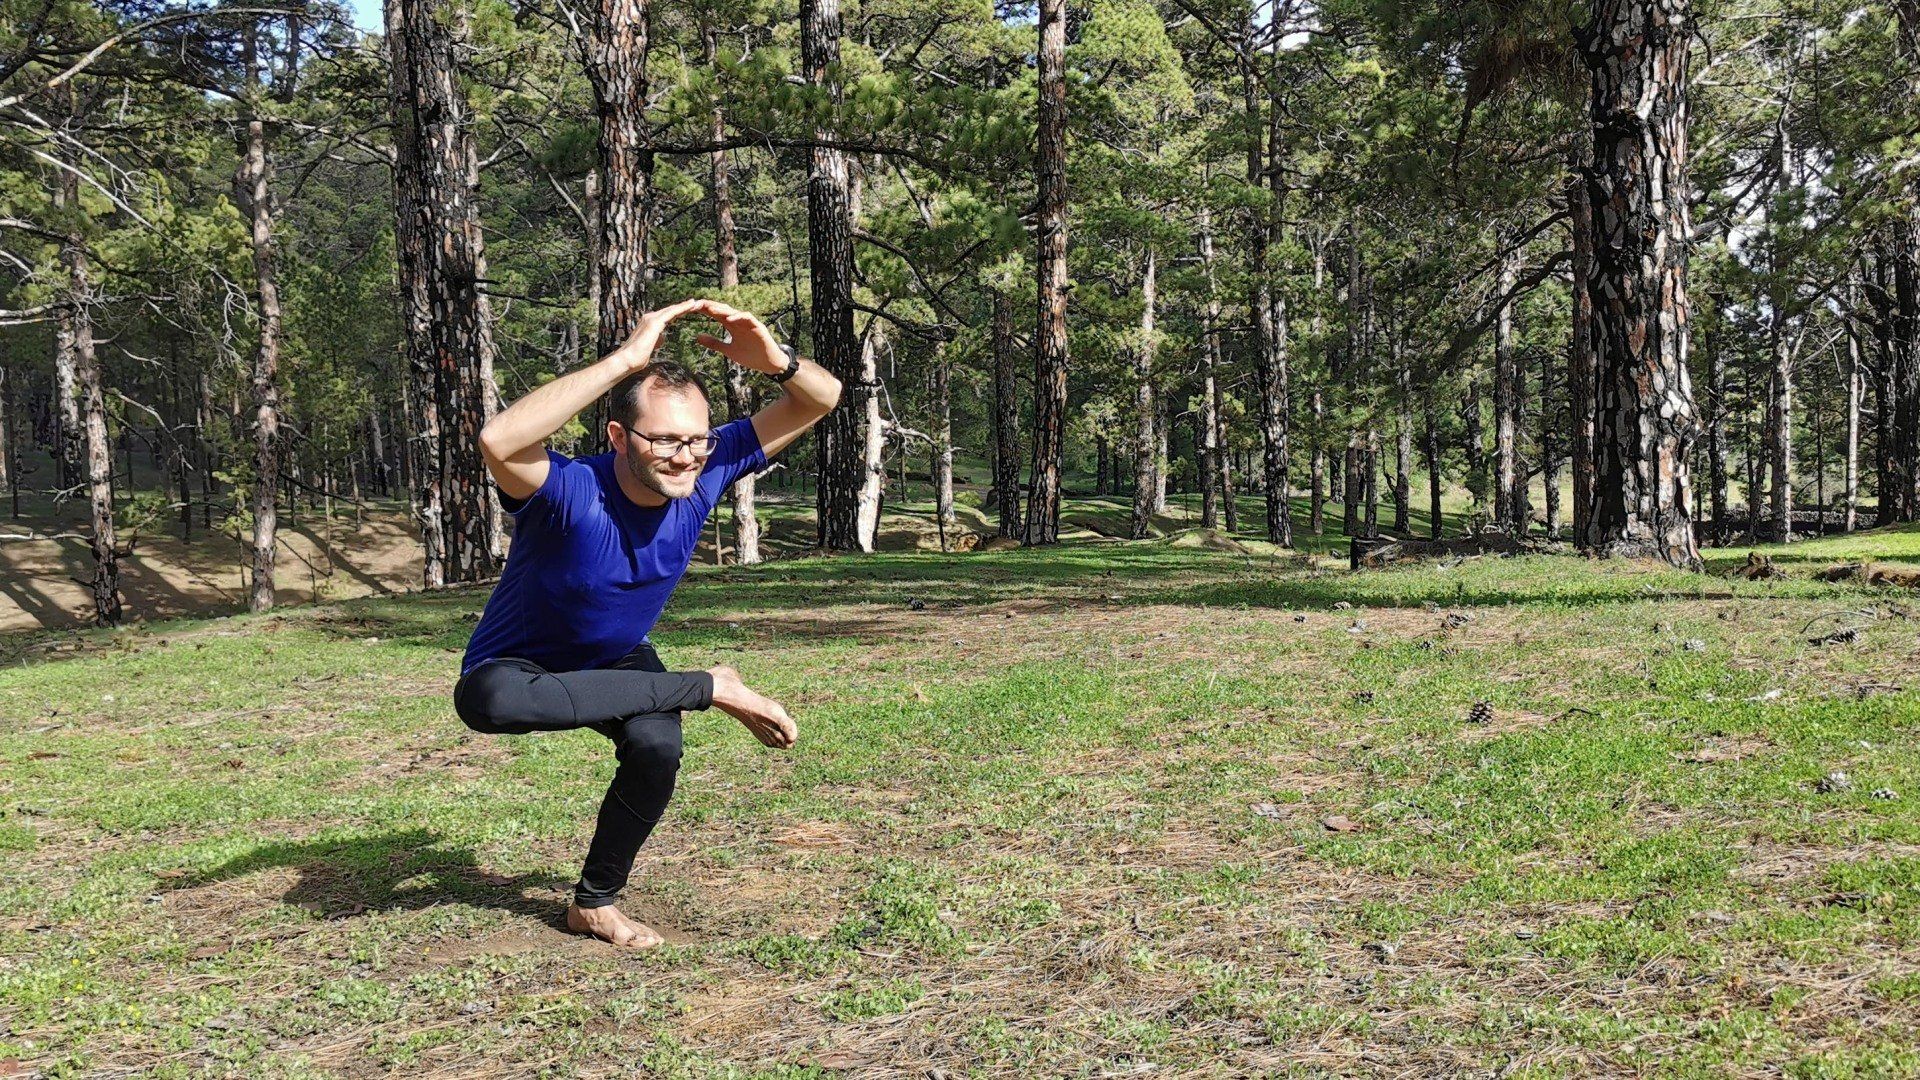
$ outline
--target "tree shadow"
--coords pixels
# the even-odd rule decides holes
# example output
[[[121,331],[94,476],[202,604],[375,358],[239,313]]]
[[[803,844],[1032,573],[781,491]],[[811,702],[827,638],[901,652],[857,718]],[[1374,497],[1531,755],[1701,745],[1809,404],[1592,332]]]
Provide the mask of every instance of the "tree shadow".
[[[415,828],[378,834],[266,843],[214,867],[165,882],[166,891],[179,892],[227,882],[269,869],[292,868],[298,879],[279,896],[280,901],[331,918],[390,911],[416,911],[454,901],[525,916],[564,930],[564,904],[525,895],[529,889],[564,888],[573,882],[547,874],[504,875],[482,868],[471,848],[452,845],[432,831]]]

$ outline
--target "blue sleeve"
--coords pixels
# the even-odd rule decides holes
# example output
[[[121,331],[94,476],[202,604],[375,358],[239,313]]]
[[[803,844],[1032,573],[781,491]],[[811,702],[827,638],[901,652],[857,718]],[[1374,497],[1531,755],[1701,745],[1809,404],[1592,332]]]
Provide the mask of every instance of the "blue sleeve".
[[[524,500],[513,498],[495,485],[503,510],[514,518],[517,528],[533,517],[551,525],[563,525],[574,518],[575,503],[584,489],[583,474],[591,472],[589,467],[548,448],[549,469],[541,486]],[[584,479],[589,485],[593,478],[587,474]]]
[[[715,429],[716,447],[706,466],[706,471],[717,476],[717,491],[723,492],[742,476],[761,471],[767,464],[767,459],[749,415],[729,422]]]

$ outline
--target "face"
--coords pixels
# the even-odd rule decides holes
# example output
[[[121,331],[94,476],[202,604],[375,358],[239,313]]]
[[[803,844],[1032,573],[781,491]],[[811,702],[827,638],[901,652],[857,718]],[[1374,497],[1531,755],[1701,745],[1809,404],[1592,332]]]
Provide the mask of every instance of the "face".
[[[631,433],[617,421],[608,422],[609,438],[623,466],[640,485],[668,499],[687,497],[693,492],[697,478],[706,460],[695,456],[691,447],[681,446],[670,456],[656,455],[648,439],[652,437],[685,439],[702,437],[710,432],[710,406],[696,390],[670,390],[651,382],[642,385],[638,413],[631,425]]]

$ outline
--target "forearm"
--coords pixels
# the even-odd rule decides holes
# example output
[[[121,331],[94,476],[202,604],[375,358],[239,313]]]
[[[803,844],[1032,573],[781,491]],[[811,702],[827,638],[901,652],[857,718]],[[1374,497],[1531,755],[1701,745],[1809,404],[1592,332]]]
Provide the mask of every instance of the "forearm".
[[[798,406],[816,415],[823,416],[834,408],[840,397],[842,385],[839,379],[810,359],[800,358],[798,371],[784,383],[784,396],[795,401]]]
[[[596,363],[558,377],[528,393],[500,412],[487,424],[481,435],[482,443],[501,459],[541,444],[593,402],[603,396],[625,377],[641,369],[623,346]]]

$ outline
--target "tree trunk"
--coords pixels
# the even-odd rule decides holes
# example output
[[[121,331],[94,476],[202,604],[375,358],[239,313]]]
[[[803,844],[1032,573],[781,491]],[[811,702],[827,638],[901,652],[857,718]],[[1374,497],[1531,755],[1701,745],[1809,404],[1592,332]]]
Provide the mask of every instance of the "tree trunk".
[[[238,182],[248,219],[255,276],[257,343],[250,381],[254,418],[255,473],[252,506],[254,518],[250,556],[251,578],[248,606],[254,612],[270,609],[274,602],[277,531],[277,501],[282,449],[279,428],[278,367],[281,329],[271,197],[273,166],[267,147],[266,124],[254,105],[259,93],[255,32],[251,26],[244,36],[243,56],[249,87],[249,112]]]
[[[1227,470],[1220,439],[1219,376],[1221,365],[1220,329],[1221,305],[1216,288],[1210,207],[1203,201],[1199,213],[1199,248],[1207,292],[1203,320],[1201,408],[1196,441],[1198,470],[1201,482],[1203,528],[1217,528],[1220,522],[1220,502],[1226,487]]]
[[[1495,524],[1517,536],[1525,533],[1521,507],[1516,504],[1515,494],[1521,485],[1517,447],[1520,394],[1518,385],[1519,361],[1513,346],[1512,302],[1507,299],[1517,277],[1519,252],[1509,245],[1501,256],[1497,288],[1500,299],[1495,321],[1494,350],[1494,473],[1492,479],[1493,515]]]
[[[872,532],[863,525],[880,478],[869,470],[870,443],[880,437],[874,339],[881,329],[870,325],[865,342],[856,340],[852,305],[853,223],[851,179],[847,157],[838,150],[818,145],[811,150],[807,189],[814,358],[848,388],[846,404],[827,415],[817,428],[817,545],[831,551],[871,551]],[[829,71],[840,59],[841,18],[838,0],[803,0],[801,11],[802,65],[809,84],[824,89],[836,107],[842,97],[837,73]],[[824,129],[817,133],[827,139],[833,131]]]
[[[1436,401],[1431,387],[1427,387],[1424,399],[1423,452],[1428,481],[1428,495],[1431,539],[1441,539],[1443,531],[1441,500],[1442,494],[1441,460]]]
[[[1557,448],[1554,441],[1555,417],[1553,398],[1553,363],[1543,354],[1541,365],[1539,431],[1539,449],[1544,490],[1545,527],[1549,539],[1558,539],[1561,527]]]
[[[723,295],[730,300],[740,281],[732,194],[730,153],[725,149],[713,151],[710,156],[711,191],[714,214],[716,265],[716,282]],[[762,563],[755,474],[745,473],[736,480],[732,489],[732,509],[736,546],[736,562],[744,566]],[[725,363],[730,420],[752,415],[754,406],[750,372],[739,364]],[[711,109],[710,134],[716,143],[723,141],[726,133],[725,116],[716,99]],[[717,50],[716,32],[710,22],[702,28],[705,61],[712,66]]]
[[[1572,253],[1571,333],[1568,354],[1568,392],[1571,439],[1569,458],[1572,483],[1571,502],[1572,533],[1575,544],[1583,548],[1592,546],[1589,535],[1594,495],[1594,429],[1596,394],[1596,376],[1592,334],[1593,210],[1585,185],[1584,170],[1589,166],[1590,147],[1584,145],[1569,171],[1566,191],[1570,214],[1570,246]]]
[[[498,573],[502,555],[497,503],[479,448],[479,434],[493,411],[491,376],[493,346],[489,301],[480,288],[487,272],[477,204],[478,166],[466,104],[456,80],[455,56],[466,29],[456,6],[433,0],[404,0],[412,134],[408,145],[419,156],[398,166],[419,170],[418,211],[423,214],[428,339],[435,371],[434,407],[438,417],[440,486],[450,579],[467,582],[484,580]]]
[[[881,349],[892,347],[887,337],[887,324],[874,318],[860,341],[858,379],[872,390],[865,396],[860,428],[864,438],[856,467],[862,483],[853,491],[856,550],[871,552],[875,543],[883,498],[885,429],[882,422],[878,370],[878,356]],[[904,477],[899,499],[905,500]]]
[[[54,338],[54,359],[56,408],[53,412],[57,446],[54,456],[58,474],[58,488],[72,489],[81,473],[82,446],[85,435],[76,386],[76,313],[70,305],[60,309],[56,314]],[[78,177],[71,169],[60,169],[53,201],[57,208],[73,207],[79,212]]]
[[[401,474],[422,537],[424,586],[435,589],[445,584],[447,542],[441,485],[441,428],[435,403],[438,374],[428,299],[430,214],[421,162],[425,154],[416,115],[408,23],[419,7],[413,0],[386,0],[384,8],[395,153],[395,237],[405,358]]]
[[[1400,391],[1396,421],[1395,470],[1393,490],[1394,510],[1393,530],[1404,537],[1410,529],[1411,468],[1412,450],[1411,379],[1410,370],[1403,358],[1397,364],[1399,371]],[[1401,351],[1399,339],[1396,334],[1394,349],[1397,354]]]
[[[1726,421],[1727,417],[1724,350],[1721,343],[1709,339],[1710,350],[1706,368],[1708,376],[1707,403],[1708,412],[1705,427],[1709,481],[1708,501],[1716,539],[1724,540],[1727,535],[1728,513],[1728,475]]]
[[[1260,96],[1257,91],[1256,55],[1249,46],[1241,71],[1245,112],[1248,126],[1247,181],[1249,188],[1268,187],[1272,206],[1250,208],[1247,253],[1251,289],[1248,302],[1256,329],[1256,371],[1259,384],[1267,541],[1286,548],[1292,545],[1288,467],[1289,458],[1287,320],[1284,293],[1276,289],[1268,269],[1270,251],[1277,240],[1285,197],[1283,109],[1278,99],[1280,50],[1274,49],[1268,87],[1268,120],[1263,147]],[[1249,44],[1254,34],[1251,23],[1245,28]]]
[[[936,513],[945,551],[945,527],[957,521],[954,501],[953,460],[949,362],[946,342],[936,343],[933,361],[933,399],[934,481]]]
[[[1774,529],[1774,538],[1781,543],[1792,542],[1792,499],[1793,467],[1792,455],[1793,377],[1786,323],[1785,296],[1776,271],[1774,288],[1770,297],[1769,346],[1772,363],[1767,423],[1768,464],[1771,472],[1769,513]]]
[[[997,497],[1000,536],[1011,539],[1020,536],[1021,510],[1018,436],[1019,432],[1019,413],[1014,364],[1011,296],[996,287],[992,295],[992,341],[994,372],[994,487]]]
[[[1155,252],[1149,247],[1146,252],[1142,283],[1142,313],[1134,365],[1136,394],[1135,483],[1130,532],[1131,539],[1145,539],[1149,534],[1152,516],[1157,505],[1164,506],[1164,483],[1160,442],[1165,433],[1158,422],[1153,383],[1154,331],[1157,284],[1157,261]]]
[[[95,300],[83,235],[75,231],[60,248],[60,258],[67,272],[69,309],[67,319],[80,418],[77,430],[84,433],[85,465],[91,517],[90,544],[95,570],[91,585],[95,625],[118,625],[122,617],[113,502],[111,444],[105,418],[103,378],[96,352],[91,315]]]
[[[1067,256],[1068,237],[1066,171],[1066,105],[1065,76],[1066,0],[1038,0],[1038,102],[1036,171],[1038,191],[1037,284],[1037,320],[1035,338],[1035,409],[1031,483],[1024,541],[1030,545],[1058,542],[1067,388],[1068,340],[1066,317],[1068,277]]]
[[[1849,533],[1856,530],[1858,522],[1860,417],[1863,394],[1863,348],[1855,322],[1850,318],[1845,321],[1847,340],[1847,357],[1845,369],[1847,384],[1842,502],[1842,530]],[[1849,286],[1846,300],[1848,312],[1858,311],[1857,291]]]
[[[654,198],[653,185],[654,157],[645,115],[649,90],[648,57],[649,49],[648,0],[592,0],[580,8],[584,16],[583,60],[593,93],[598,127],[599,224],[597,246],[600,295],[597,355],[609,354],[630,336],[647,308],[652,266],[649,248]]]
[[[1579,34],[1580,51],[1591,74],[1594,165],[1586,174],[1594,228],[1594,271],[1589,283],[1594,351],[1598,363],[1597,460],[1592,549],[1604,555],[1658,558],[1677,566],[1697,569],[1701,565],[1690,516],[1689,456],[1698,428],[1687,370],[1686,244],[1690,235],[1687,174],[1687,63],[1692,34],[1689,0],[1595,0],[1593,22]]]

